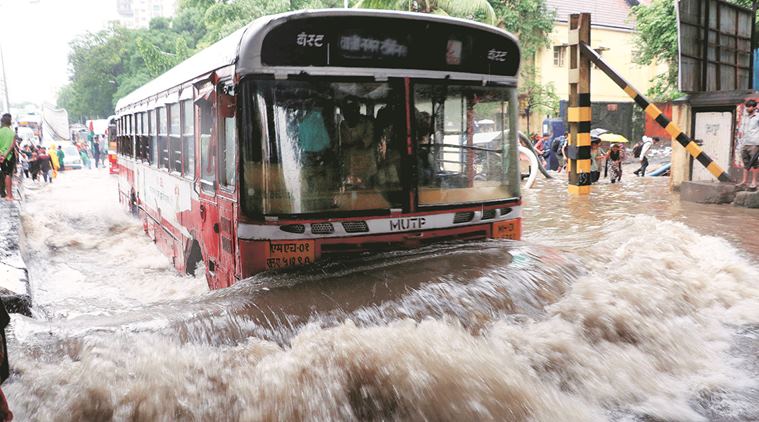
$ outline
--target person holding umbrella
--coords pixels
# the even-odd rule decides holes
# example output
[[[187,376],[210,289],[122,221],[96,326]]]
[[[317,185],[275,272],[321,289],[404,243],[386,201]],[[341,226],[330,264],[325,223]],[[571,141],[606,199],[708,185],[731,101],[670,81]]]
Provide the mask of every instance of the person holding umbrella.
[[[620,149],[620,144],[614,143],[616,144],[612,144],[611,149],[603,156],[607,161],[609,171],[609,175],[611,183],[621,182],[622,172],[622,163],[623,155]]]

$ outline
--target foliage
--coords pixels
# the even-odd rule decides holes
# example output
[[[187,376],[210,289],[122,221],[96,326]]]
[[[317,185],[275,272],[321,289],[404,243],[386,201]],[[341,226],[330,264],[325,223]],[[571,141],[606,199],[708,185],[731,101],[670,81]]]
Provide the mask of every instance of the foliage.
[[[547,10],[545,0],[490,0],[498,18],[498,26],[518,35],[523,57],[530,58],[540,49],[550,45],[549,35],[553,29],[555,12]]]
[[[421,0],[417,1],[399,0],[361,0],[353,7],[362,8],[399,10],[447,15],[484,22],[495,26],[497,20],[495,10],[488,0]]]
[[[118,27],[113,27],[93,34],[89,33],[72,41],[72,50],[69,56],[69,60],[72,70],[72,76],[71,83],[62,89],[59,95],[58,105],[67,109],[70,117],[83,116],[90,116],[107,117],[112,111],[112,98],[117,89],[116,78],[124,71],[124,58],[129,56],[127,50],[134,39],[130,32]]]
[[[647,93],[655,101],[665,101],[677,95],[678,41],[678,35],[676,19],[675,6],[673,2],[668,0],[653,0],[649,6],[639,5],[632,8],[632,14],[635,18],[637,27],[636,40],[638,47],[634,52],[634,61],[640,64],[647,65],[658,63],[666,63],[669,70],[658,75],[652,80],[653,84]]]
[[[498,25],[519,36],[522,61],[520,94],[526,97],[526,107],[532,112],[558,114],[559,100],[552,84],[543,85],[537,82],[535,67],[531,62],[536,52],[540,49],[550,46],[550,40],[549,35],[553,29],[555,12],[547,10],[545,0],[496,0],[492,2],[499,20]]]
[[[520,89],[520,93],[525,96],[525,106],[530,113],[534,112],[557,115],[559,110],[559,98],[555,91],[554,83],[549,83],[545,85],[538,83],[535,76],[535,71],[534,66],[526,65],[522,72],[524,76],[522,85]]]
[[[93,117],[106,117],[113,113],[115,103],[121,98],[190,56],[195,52],[208,46],[260,16],[299,9],[343,7],[343,0],[179,0],[175,18],[153,18],[148,28],[132,30],[117,25],[96,33],[88,33],[74,40],[69,58],[71,75],[69,84],[59,92],[58,105],[67,109],[73,121]],[[354,6],[417,11],[450,15],[498,25],[519,35],[523,50],[527,56],[548,43],[547,34],[551,31],[553,16],[546,12],[545,0],[358,0],[350,0]],[[547,90],[530,89],[538,96]]]
[[[134,30],[116,26],[94,33],[88,33],[75,39],[71,44],[72,51],[69,56],[71,75],[69,84],[62,88],[58,97],[58,105],[67,109],[72,120],[81,120],[92,117],[106,117],[113,113],[115,103],[121,98],[192,55],[196,51],[206,47],[245,25],[254,19],[265,15],[306,8],[342,7],[343,0],[179,0],[175,18],[153,18],[148,28]]]
[[[526,96],[528,105],[533,111],[557,113],[559,101],[552,85],[542,85],[537,82],[534,67],[529,63],[537,51],[550,45],[549,35],[552,30],[555,14],[547,9],[545,0],[491,0],[487,2],[460,0],[435,1],[431,0],[412,1],[404,0],[360,0],[355,7],[402,10],[431,13],[440,13],[477,20],[499,26],[519,36],[523,64],[521,74],[523,81],[520,93]]]

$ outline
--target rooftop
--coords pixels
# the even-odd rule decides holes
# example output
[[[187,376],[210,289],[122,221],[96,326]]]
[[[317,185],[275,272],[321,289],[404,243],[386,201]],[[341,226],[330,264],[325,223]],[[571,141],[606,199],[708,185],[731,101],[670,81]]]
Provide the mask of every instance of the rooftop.
[[[631,8],[639,3],[650,4],[649,0],[638,1],[636,0],[546,0],[547,9],[556,11],[556,21],[561,22],[568,22],[570,13],[591,13],[591,21],[593,26],[600,26],[631,30],[635,30],[635,20],[630,14]]]

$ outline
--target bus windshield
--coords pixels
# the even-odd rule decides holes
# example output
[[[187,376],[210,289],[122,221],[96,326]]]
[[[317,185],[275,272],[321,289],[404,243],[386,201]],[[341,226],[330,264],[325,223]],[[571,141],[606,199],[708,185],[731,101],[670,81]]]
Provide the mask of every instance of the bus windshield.
[[[402,87],[388,82],[263,81],[242,86],[243,110],[257,110],[248,115],[242,125],[243,140],[243,203],[246,209],[258,214],[295,214],[319,212],[388,209],[402,207],[401,170],[401,152],[399,147],[403,142],[402,134],[397,128],[397,122],[402,122]]]
[[[516,138],[516,94],[514,88],[451,85],[441,84],[416,84],[414,90],[414,98],[416,110],[416,121],[418,184],[418,200],[420,206],[494,201],[519,197],[519,175]]]
[[[250,215],[290,215],[325,212],[403,209],[409,197],[408,191],[416,186],[419,206],[451,205],[512,199],[519,196],[519,173],[516,154],[516,94],[514,88],[475,86],[420,82],[414,84],[411,128],[415,139],[410,157],[407,146],[406,98],[402,79],[383,82],[351,82],[316,79],[278,81],[242,81],[240,95],[242,118],[240,126],[243,176],[241,198],[244,210]]]

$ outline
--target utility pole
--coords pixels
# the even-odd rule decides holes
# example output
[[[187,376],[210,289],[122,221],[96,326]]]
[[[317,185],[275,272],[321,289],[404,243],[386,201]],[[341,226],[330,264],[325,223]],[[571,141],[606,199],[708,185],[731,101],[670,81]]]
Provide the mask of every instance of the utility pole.
[[[590,45],[591,13],[570,14],[569,44],[570,48],[569,83],[569,97],[568,120],[570,137],[567,147],[567,170],[569,174],[568,191],[576,195],[588,195],[591,190],[591,143],[590,132],[592,116],[591,107],[590,82],[591,76],[590,59],[581,53],[580,44]]]

